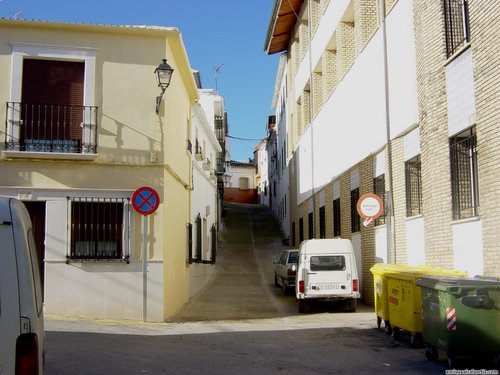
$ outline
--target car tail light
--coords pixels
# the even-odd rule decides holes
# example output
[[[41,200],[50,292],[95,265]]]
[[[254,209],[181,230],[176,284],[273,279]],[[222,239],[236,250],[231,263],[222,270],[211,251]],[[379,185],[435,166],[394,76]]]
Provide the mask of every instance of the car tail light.
[[[353,279],[353,283],[352,284],[353,288],[353,292],[359,292],[359,284],[357,279]]]
[[[38,342],[37,335],[33,333],[29,333],[27,334],[23,334],[18,337],[16,341],[16,364],[15,375],[25,375],[38,374],[38,367],[39,363],[38,354]]]
[[[305,291],[305,285],[304,280],[300,280],[299,283],[299,293],[304,293]]]
[[[291,269],[288,269],[287,272],[287,276],[294,276],[296,275],[296,271]]]

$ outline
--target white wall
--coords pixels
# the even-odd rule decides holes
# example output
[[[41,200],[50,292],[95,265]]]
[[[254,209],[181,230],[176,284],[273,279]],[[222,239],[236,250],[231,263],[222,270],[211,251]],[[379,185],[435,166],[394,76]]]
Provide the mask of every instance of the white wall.
[[[374,35],[314,119],[312,127],[308,128],[299,140],[297,152],[299,169],[298,204],[302,202],[311,195],[311,163],[314,162],[314,189],[316,190],[327,184],[345,171],[385,145],[386,141],[386,124],[384,94],[384,64],[382,42],[382,34],[380,30]],[[416,98],[416,66],[414,50],[411,0],[400,0],[391,12],[387,20],[390,114],[392,139],[418,122],[418,104]],[[303,61],[295,80],[296,96],[300,95],[309,78],[309,64],[307,56]],[[324,48],[325,40],[329,40],[333,34],[335,22],[329,27],[319,28],[314,36],[312,47]],[[330,2],[329,7],[343,7],[337,2]],[[313,58],[317,59],[321,51],[313,51]],[[318,62],[313,59],[313,67]],[[334,11],[327,9],[326,13]]]
[[[482,235],[482,225],[481,220],[475,220],[471,221],[452,223],[454,255],[454,265],[455,269],[467,271],[468,275],[471,277],[484,274],[483,240]]]

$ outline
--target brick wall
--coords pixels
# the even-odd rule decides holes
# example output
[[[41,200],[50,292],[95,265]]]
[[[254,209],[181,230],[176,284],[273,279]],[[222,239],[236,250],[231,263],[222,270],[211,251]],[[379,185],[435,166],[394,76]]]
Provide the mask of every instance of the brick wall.
[[[354,0],[354,25],[355,55],[358,56],[376,29],[378,25],[377,6],[377,2],[372,0]]]
[[[392,180],[393,190],[394,212],[395,236],[395,245],[394,250],[395,254],[392,254],[392,259],[399,264],[407,264],[406,239],[406,185],[405,178],[404,155],[404,140],[402,136],[392,141],[391,145],[392,157]],[[386,180],[386,191],[389,191],[389,182],[387,177]],[[386,162],[388,165],[388,158],[386,157]],[[385,170],[389,170],[387,166]]]
[[[419,110],[419,121],[421,142],[422,188],[423,212],[425,216],[424,225],[426,240],[426,263],[432,266],[453,267],[454,261],[451,224],[451,193],[449,159],[449,143],[447,121],[447,107],[445,79],[445,64],[446,59],[442,11],[440,2],[428,2],[414,1],[414,24],[416,39],[417,83],[417,94]]]
[[[341,175],[340,180],[340,186],[341,194],[340,198],[341,214],[341,238],[351,239],[351,220],[350,203],[351,187],[350,172],[346,172]]]
[[[476,105],[476,117],[478,152],[479,189],[480,195],[480,210],[483,228],[484,264],[485,275],[500,277],[500,201],[498,197],[500,190],[500,169],[498,165],[500,158],[500,61],[500,1],[488,1],[470,0],[469,6],[471,37],[471,45],[473,57]]]
[[[370,268],[376,263],[375,240],[375,233],[373,224],[366,227],[361,224],[361,241],[362,269],[357,271],[362,273],[363,283],[363,299],[365,303],[373,305],[374,301],[374,291],[373,276],[370,271]],[[359,165],[360,187],[360,197],[364,194],[369,193],[373,193],[373,159],[370,155],[362,161]]]
[[[336,57],[337,53],[336,50],[325,50],[323,53],[322,63],[323,79],[322,87],[323,91],[323,96],[325,102],[332,92],[337,83],[336,61]]]
[[[341,79],[345,74],[353,62],[355,57],[354,34],[354,23],[340,22],[336,30],[337,56],[336,63],[337,79]]]

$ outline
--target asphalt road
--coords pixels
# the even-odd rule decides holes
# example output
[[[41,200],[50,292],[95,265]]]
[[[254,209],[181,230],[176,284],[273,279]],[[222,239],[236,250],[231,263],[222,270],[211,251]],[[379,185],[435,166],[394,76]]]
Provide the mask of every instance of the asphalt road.
[[[333,305],[323,306],[310,314],[299,314],[294,296],[284,296],[282,290],[274,287],[272,260],[282,252],[281,234],[274,219],[264,207],[230,204],[226,208],[223,233],[217,259],[216,271],[209,284],[196,295],[167,323],[118,322],[46,318],[46,374],[329,374],[400,374],[444,374],[448,367],[445,355],[441,354],[437,362],[430,362],[425,358],[424,349],[411,349],[405,340],[397,342],[376,327],[376,318],[372,307],[359,304],[357,313],[347,313]],[[463,368],[487,368],[487,364],[475,362],[456,363]]]

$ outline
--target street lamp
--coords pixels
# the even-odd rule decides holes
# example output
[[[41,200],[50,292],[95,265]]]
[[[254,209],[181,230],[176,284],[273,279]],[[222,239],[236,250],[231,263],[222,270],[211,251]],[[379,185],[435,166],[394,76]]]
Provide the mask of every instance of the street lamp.
[[[162,64],[161,62],[154,72],[156,77],[158,86],[161,90],[161,94],[156,97],[156,114],[158,114],[163,95],[166,89],[169,85],[171,80],[174,69],[168,64],[166,59],[162,59]]]
[[[230,181],[232,177],[232,174],[226,173],[222,175],[224,183],[226,186]]]

